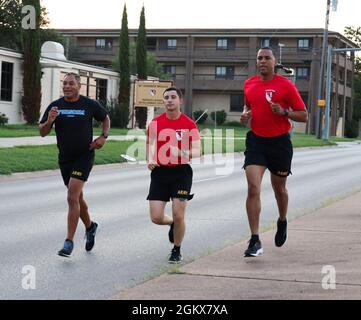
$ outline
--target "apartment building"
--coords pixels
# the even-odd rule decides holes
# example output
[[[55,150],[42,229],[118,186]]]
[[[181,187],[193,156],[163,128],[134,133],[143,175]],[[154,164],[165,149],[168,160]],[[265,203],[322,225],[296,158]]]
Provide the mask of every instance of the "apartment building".
[[[239,121],[240,115],[243,109],[243,84],[246,79],[256,73],[256,51],[263,46],[269,46],[273,48],[279,61],[286,67],[294,69],[295,73],[295,83],[310,112],[310,122],[298,131],[315,133],[319,80],[323,34],[324,29],[161,29],[151,29],[147,31],[148,50],[153,53],[177,86],[185,92],[184,112],[190,115],[197,110],[225,110],[228,114],[227,121]],[[69,39],[69,43],[73,43],[72,59],[85,63],[110,68],[113,60],[118,51],[120,30],[110,29],[95,30],[91,29],[63,29],[58,31]],[[345,119],[350,119],[352,115],[354,64],[354,53],[339,53],[333,57],[332,72],[333,77],[330,122],[330,135],[344,135]],[[330,31],[328,41],[334,48],[346,48],[356,47],[356,44],[349,40],[339,33]],[[136,40],[137,30],[129,30],[131,40]]]

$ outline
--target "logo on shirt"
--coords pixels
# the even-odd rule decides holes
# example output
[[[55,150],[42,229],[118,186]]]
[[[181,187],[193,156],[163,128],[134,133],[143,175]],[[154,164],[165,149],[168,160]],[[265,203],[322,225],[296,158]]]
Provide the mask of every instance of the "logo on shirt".
[[[177,129],[179,130],[175,130],[175,133],[177,141],[181,141],[184,135],[185,130],[181,129]]]
[[[265,92],[265,96],[266,100],[270,103],[273,103],[272,99],[273,95],[276,91],[272,89],[266,89]]]
[[[67,117],[84,116],[85,114],[85,110],[81,110],[65,109],[61,109],[60,111],[59,109],[59,114],[63,115]]]

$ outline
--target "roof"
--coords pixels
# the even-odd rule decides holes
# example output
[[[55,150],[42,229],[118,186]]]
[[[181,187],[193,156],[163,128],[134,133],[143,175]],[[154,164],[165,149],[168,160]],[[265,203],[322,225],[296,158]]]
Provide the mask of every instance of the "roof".
[[[280,38],[292,36],[297,37],[303,37],[318,36],[323,37],[324,29],[320,28],[273,28],[247,29],[249,28],[241,29],[230,28],[220,29],[199,29],[188,28],[184,29],[147,29],[147,37],[167,37],[171,36],[176,37],[186,37],[190,36],[205,37],[210,36],[215,37],[219,36],[228,37],[248,37],[252,36],[257,37],[274,37],[275,35]],[[65,35],[81,37],[96,37],[100,36],[105,37],[118,37],[120,33],[121,29],[57,29],[57,31]],[[336,31],[328,31],[328,35],[332,38],[336,37],[351,47],[358,47],[355,43]],[[136,36],[138,32],[138,29],[129,29],[129,36]]]

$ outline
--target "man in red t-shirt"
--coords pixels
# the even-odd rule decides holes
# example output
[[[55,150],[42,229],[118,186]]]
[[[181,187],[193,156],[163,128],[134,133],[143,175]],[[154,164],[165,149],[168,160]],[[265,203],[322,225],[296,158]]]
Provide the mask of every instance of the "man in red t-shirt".
[[[293,149],[289,133],[291,126],[290,120],[298,122],[307,122],[308,114],[303,101],[294,84],[286,78],[275,73],[276,60],[271,48],[265,47],[258,50],[257,59],[258,74],[246,80],[244,84],[245,107],[241,117],[241,122],[246,125],[249,119],[251,131],[247,132],[244,168],[248,185],[248,192],[246,206],[251,233],[251,237],[248,248],[245,252],[245,257],[257,256],[264,252],[259,237],[259,220],[261,208],[260,196],[262,179],[266,168],[271,172],[271,183],[274,191],[279,213],[275,238],[275,245],[280,248],[287,240],[287,223],[288,193],[286,187],[287,176],[291,173],[291,164],[293,153]]]
[[[190,194],[192,184],[193,174],[192,168],[189,164],[191,158],[200,157],[201,149],[200,135],[196,125],[193,120],[185,115],[179,110],[182,102],[182,94],[180,90],[174,87],[170,87],[165,90],[163,94],[163,101],[166,111],[152,120],[148,127],[147,134],[147,151],[148,169],[151,170],[151,182],[148,197],[152,222],[159,225],[169,225],[170,227],[168,234],[169,240],[174,245],[169,258],[169,263],[178,263],[182,261],[182,256],[180,252],[181,245],[185,232],[185,223],[184,219],[187,200],[191,200],[194,196]],[[171,199],[172,201],[172,217],[164,214],[166,203]]]

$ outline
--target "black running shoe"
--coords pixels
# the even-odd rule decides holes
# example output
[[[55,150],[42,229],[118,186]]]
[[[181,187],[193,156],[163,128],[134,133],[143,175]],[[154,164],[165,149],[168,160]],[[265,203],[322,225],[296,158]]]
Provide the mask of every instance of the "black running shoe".
[[[170,254],[168,262],[171,264],[177,264],[181,262],[182,260],[182,256],[179,251],[173,248]]]
[[[283,221],[282,221],[279,219],[278,218],[277,225],[277,231],[275,237],[275,244],[277,247],[281,247],[286,242],[287,238],[287,220]]]
[[[261,244],[260,240],[252,240],[252,238],[249,242],[249,245],[247,249],[244,253],[244,257],[255,257],[261,255],[263,252],[262,244]]]
[[[174,221],[170,226],[169,233],[168,231],[168,236],[170,243],[174,243]]]
[[[64,243],[64,245],[62,249],[58,251],[58,255],[61,256],[65,257],[69,257],[71,254],[74,246],[73,241],[66,239]]]
[[[86,244],[85,247],[86,251],[91,251],[95,243],[95,236],[97,231],[98,225],[96,222],[92,222],[92,227],[90,230],[86,230],[85,236],[86,240]]]

